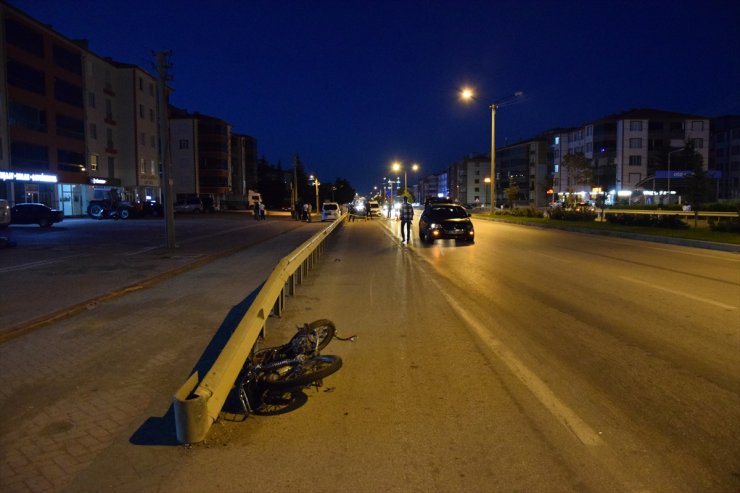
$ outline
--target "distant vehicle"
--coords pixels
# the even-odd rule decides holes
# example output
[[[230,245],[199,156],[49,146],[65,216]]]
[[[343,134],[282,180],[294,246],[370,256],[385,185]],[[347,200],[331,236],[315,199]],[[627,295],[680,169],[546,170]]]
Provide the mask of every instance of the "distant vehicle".
[[[321,215],[321,221],[327,220],[332,221],[338,219],[341,215],[341,211],[338,203],[334,202],[326,202],[322,204]]]
[[[11,222],[11,212],[9,204],[6,199],[0,199],[0,228],[4,228],[8,226]]]
[[[382,211],[378,202],[374,201],[370,200],[372,201],[368,201],[367,206],[369,209],[371,217],[372,216],[382,217]]]
[[[22,203],[14,205],[11,209],[11,224],[37,224],[42,227],[49,228],[55,223],[63,221],[64,217],[63,210],[52,209],[45,205],[37,203]]]
[[[204,212],[205,210],[202,200],[199,198],[190,198],[183,201],[176,202],[173,206],[174,212],[180,213],[184,213],[199,214]]]
[[[462,206],[454,204],[430,204],[426,207],[419,220],[419,236],[421,240],[427,243],[432,243],[437,239],[452,239],[473,243],[475,238],[474,228],[470,219],[470,215]]]
[[[249,209],[253,209],[254,204],[257,203],[257,204],[262,202],[262,198],[260,193],[256,191],[252,190],[248,190],[247,196],[248,200],[247,201],[247,205]]]
[[[573,209],[577,212],[596,212],[596,208],[592,205],[586,202],[580,202],[576,204],[575,205]]]

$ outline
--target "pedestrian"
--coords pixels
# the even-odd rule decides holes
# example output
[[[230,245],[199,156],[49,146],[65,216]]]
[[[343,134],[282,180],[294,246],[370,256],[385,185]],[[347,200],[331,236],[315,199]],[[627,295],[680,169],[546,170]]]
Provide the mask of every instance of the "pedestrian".
[[[253,206],[254,218],[255,220],[259,220],[259,202],[255,202]]]
[[[308,222],[309,218],[308,211],[309,211],[309,207],[308,203],[304,203],[303,205],[303,209],[302,220]]]
[[[307,205],[308,223],[312,221],[311,213],[312,215],[312,207],[310,203]]]
[[[265,220],[266,216],[266,208],[264,203],[260,202],[259,207],[260,218],[261,220]]]
[[[403,199],[403,203],[401,205],[400,212],[401,230],[402,242],[409,242],[411,237],[411,224],[413,219],[414,213],[412,205],[408,201],[408,197],[404,195]]]

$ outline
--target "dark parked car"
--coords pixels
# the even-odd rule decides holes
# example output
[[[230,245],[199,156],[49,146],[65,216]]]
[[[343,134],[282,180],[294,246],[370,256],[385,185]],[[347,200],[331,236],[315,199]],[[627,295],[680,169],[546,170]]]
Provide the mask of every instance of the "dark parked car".
[[[183,201],[176,202],[174,205],[174,212],[179,213],[188,213],[197,214],[205,212],[205,208],[203,203],[200,198],[190,198]]]
[[[37,224],[42,227],[50,227],[55,223],[63,221],[64,216],[63,211],[49,208],[45,205],[37,203],[22,203],[14,205],[11,209],[11,224]]]
[[[419,236],[421,240],[427,243],[432,243],[434,240],[443,238],[474,243],[474,228],[470,218],[470,214],[460,205],[448,203],[430,203],[426,207],[419,220]]]

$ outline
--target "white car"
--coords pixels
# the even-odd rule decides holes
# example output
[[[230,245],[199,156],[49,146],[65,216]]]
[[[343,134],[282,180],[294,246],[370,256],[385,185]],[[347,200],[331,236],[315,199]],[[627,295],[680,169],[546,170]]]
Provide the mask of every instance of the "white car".
[[[334,202],[326,202],[322,204],[321,213],[321,221],[327,220],[332,221],[338,219],[341,215],[341,211],[338,203]]]
[[[376,201],[368,201],[368,206],[370,210],[370,215],[378,217],[382,217],[382,211],[378,202]]]

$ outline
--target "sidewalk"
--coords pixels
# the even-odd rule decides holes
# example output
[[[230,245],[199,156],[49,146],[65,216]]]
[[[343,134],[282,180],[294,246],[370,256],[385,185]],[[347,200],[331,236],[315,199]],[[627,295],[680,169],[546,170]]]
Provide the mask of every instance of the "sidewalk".
[[[126,491],[129,481],[152,473],[152,485],[179,467],[185,448],[176,444],[170,404],[173,395],[202,357],[219,328],[233,326],[246,309],[249,297],[265,280],[279,260],[298,244],[280,236],[259,245],[259,256],[250,248],[165,278],[156,283],[107,300],[0,345],[0,492],[42,491],[99,491],[104,483]],[[146,491],[148,487],[145,481],[129,491]],[[79,475],[85,472],[96,479],[88,482]]]

